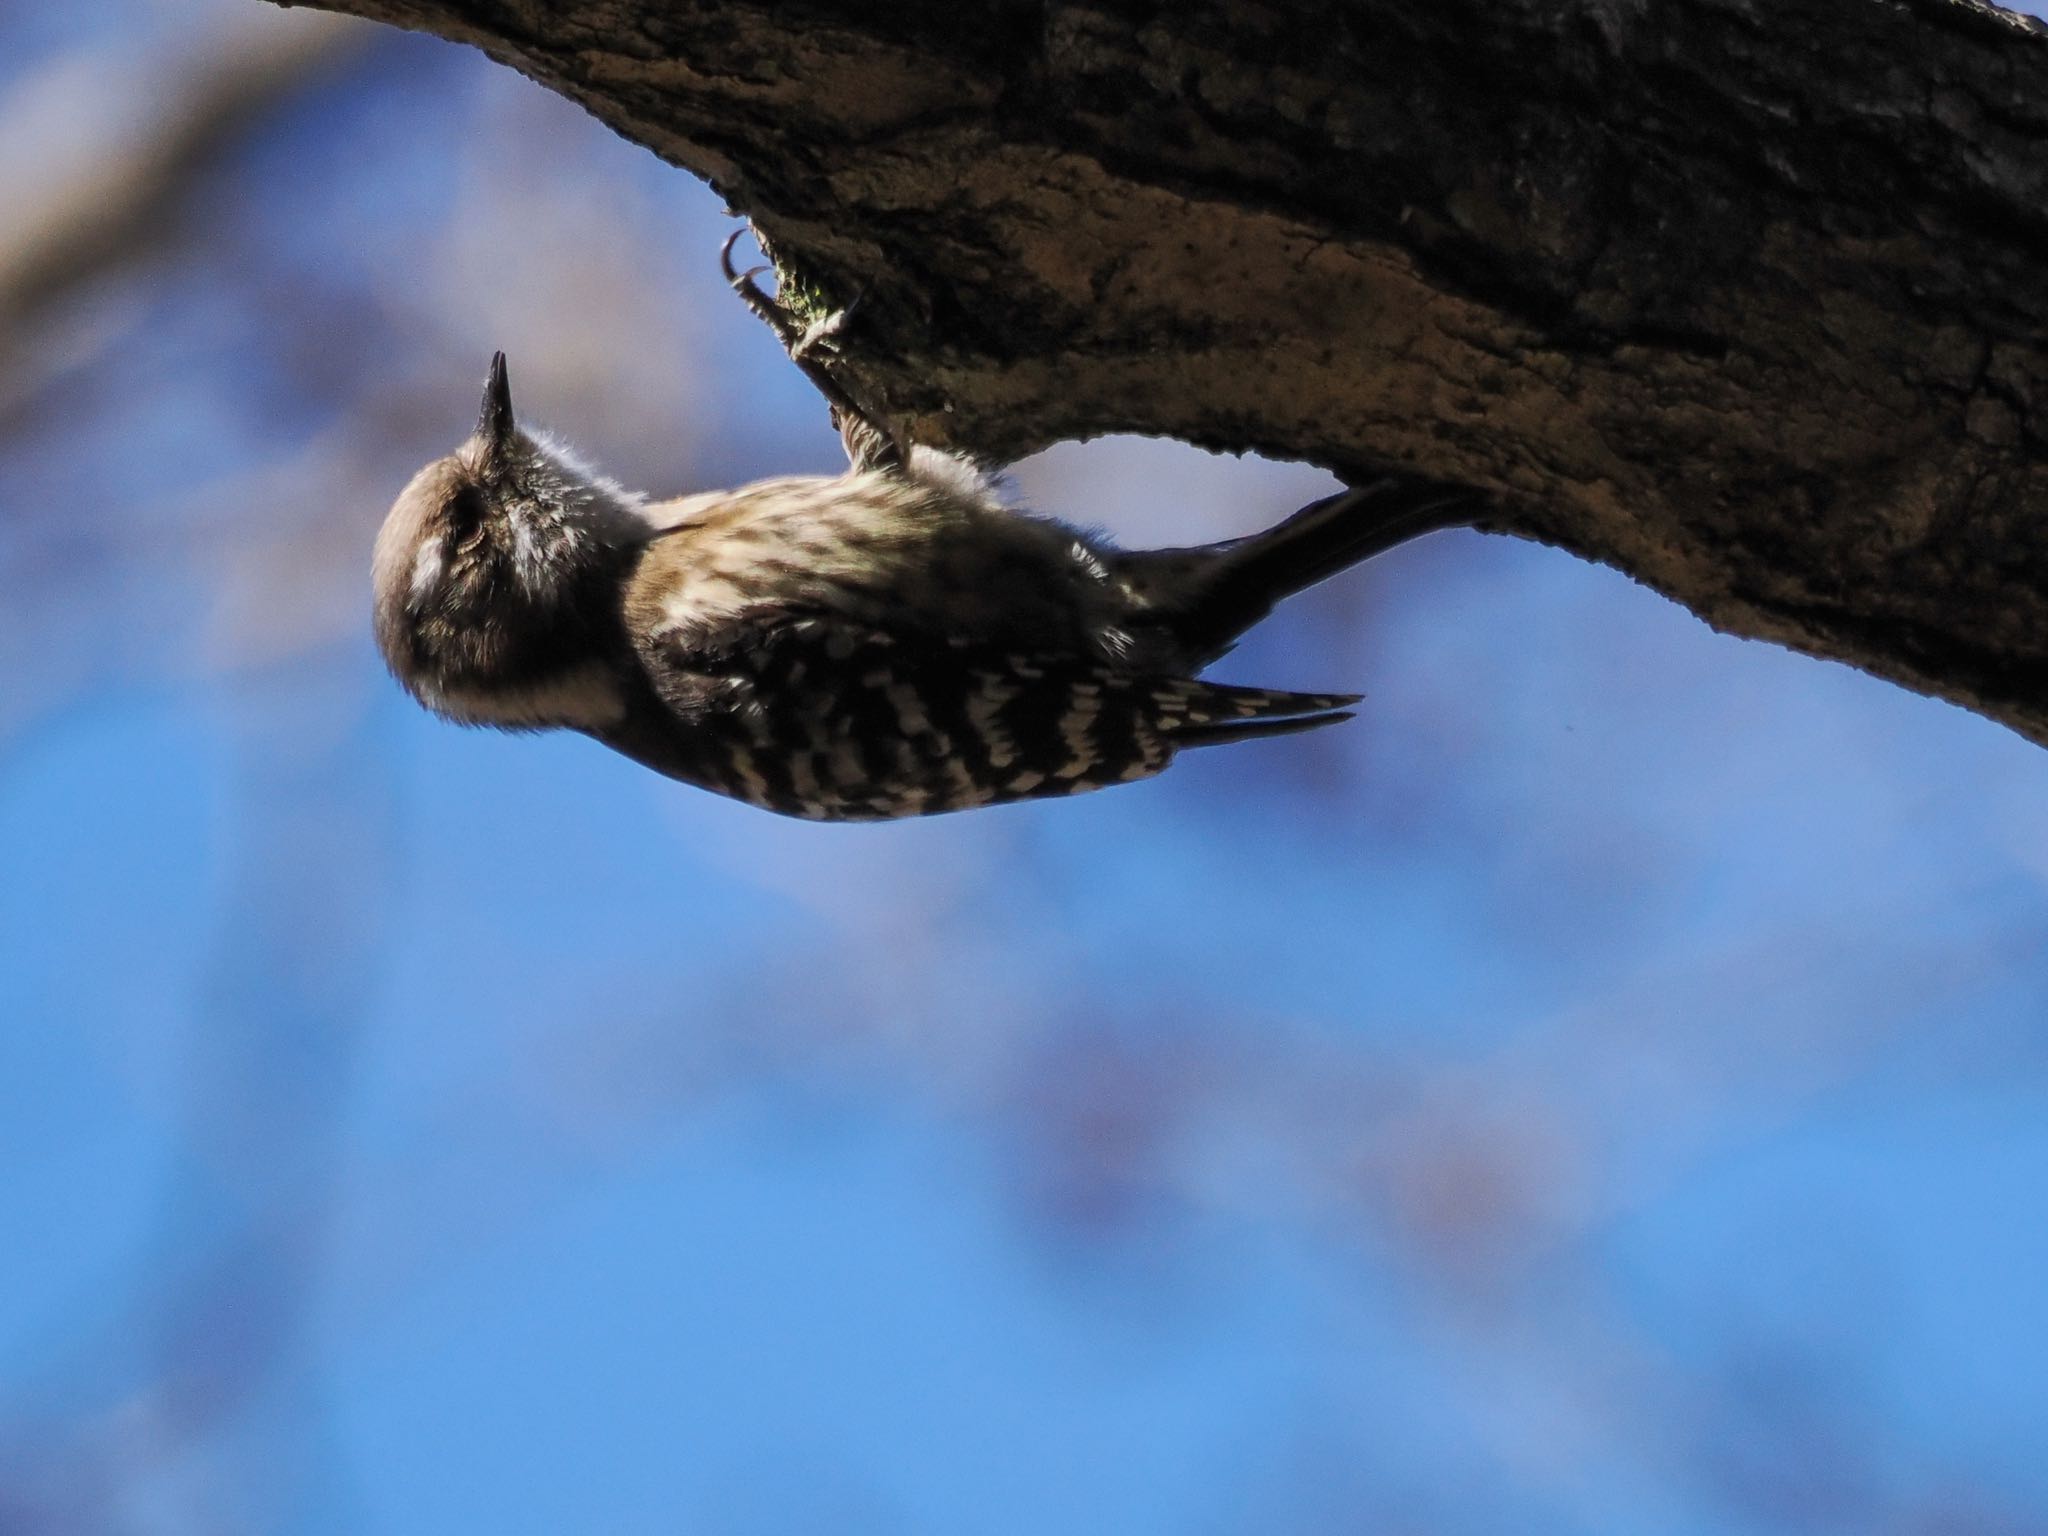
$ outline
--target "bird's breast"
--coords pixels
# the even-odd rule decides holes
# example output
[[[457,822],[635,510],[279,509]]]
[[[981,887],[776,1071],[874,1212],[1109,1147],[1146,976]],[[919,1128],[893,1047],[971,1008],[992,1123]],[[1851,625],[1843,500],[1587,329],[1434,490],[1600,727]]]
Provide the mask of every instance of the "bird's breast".
[[[615,667],[596,661],[587,661],[523,678],[488,683],[457,681],[421,684],[417,689],[422,702],[437,713],[461,724],[511,730],[568,729],[599,733],[616,724],[626,713],[626,694]]]

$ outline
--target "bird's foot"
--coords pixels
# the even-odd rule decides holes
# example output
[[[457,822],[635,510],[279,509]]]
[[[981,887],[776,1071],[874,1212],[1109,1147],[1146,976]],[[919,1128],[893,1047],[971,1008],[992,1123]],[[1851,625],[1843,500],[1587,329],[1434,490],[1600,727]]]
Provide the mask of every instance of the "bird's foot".
[[[817,320],[805,329],[788,348],[791,358],[801,365],[815,354],[834,355],[838,350],[838,338],[844,331],[850,318],[867,296],[864,290],[844,307]]]
[[[764,292],[753,279],[772,268],[762,265],[738,272],[733,265],[732,252],[745,230],[734,230],[720,249],[721,273],[750,310],[773,330],[788,355],[825,399],[854,469],[899,469],[904,461],[904,448],[887,426],[862,409],[832,375],[826,361],[838,358],[840,336],[865,297],[865,290],[845,306],[799,330],[782,304]]]

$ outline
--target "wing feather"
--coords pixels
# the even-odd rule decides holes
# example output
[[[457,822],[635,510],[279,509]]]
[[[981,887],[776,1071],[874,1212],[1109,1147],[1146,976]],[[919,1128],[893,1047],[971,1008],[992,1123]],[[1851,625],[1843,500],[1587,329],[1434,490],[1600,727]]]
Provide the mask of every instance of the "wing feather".
[[[1079,792],[1152,776],[1166,768],[1177,748],[1301,729],[1333,721],[1354,696],[1279,692],[1135,673],[1094,658],[1022,654],[983,644],[898,633],[857,621],[808,613],[729,626],[716,650],[655,639],[641,646],[642,662],[666,706],[698,737],[701,782],[764,808],[821,821],[884,819]]]

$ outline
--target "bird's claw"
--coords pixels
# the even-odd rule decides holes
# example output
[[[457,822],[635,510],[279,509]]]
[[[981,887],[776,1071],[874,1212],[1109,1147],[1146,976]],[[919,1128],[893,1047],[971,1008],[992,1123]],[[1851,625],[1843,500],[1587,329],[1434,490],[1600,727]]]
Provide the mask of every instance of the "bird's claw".
[[[824,397],[855,469],[899,467],[903,462],[903,450],[892,432],[860,408],[829,373],[825,360],[836,355],[838,338],[867,295],[865,289],[846,305],[799,331],[782,305],[765,293],[753,279],[773,269],[765,264],[738,272],[732,261],[732,251],[746,229],[733,230],[720,248],[721,273],[749,309],[773,330],[788,355]]]

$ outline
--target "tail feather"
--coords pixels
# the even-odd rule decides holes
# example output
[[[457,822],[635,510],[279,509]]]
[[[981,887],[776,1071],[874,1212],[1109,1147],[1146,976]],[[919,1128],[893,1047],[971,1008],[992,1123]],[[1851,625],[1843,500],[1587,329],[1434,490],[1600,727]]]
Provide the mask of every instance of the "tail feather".
[[[1291,734],[1353,718],[1349,709],[1363,697],[1355,694],[1290,692],[1193,681],[1176,683],[1157,695],[1161,734],[1176,748],[1210,745]]]
[[[1356,717],[1352,710],[1337,710],[1284,719],[1244,720],[1201,726],[1186,726],[1170,732],[1168,738],[1176,748],[1191,748],[1290,735],[1344,722]]]
[[[1196,680],[1184,680],[1161,686],[1154,695],[1162,717],[1168,720],[1180,719],[1196,726],[1238,720],[1277,718],[1347,708],[1360,702],[1363,695],[1348,693],[1316,693],[1266,689]]]
[[[1247,538],[1192,549],[1146,552],[1127,557],[1133,584],[1145,589],[1192,657],[1206,661],[1224,653],[1243,632],[1268,615],[1280,600],[1425,533],[1470,524],[1480,510],[1480,493],[1435,482],[1390,477],[1344,491],[1310,504],[1270,529]]]

